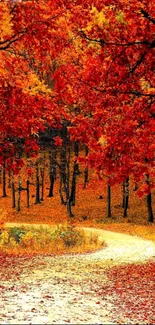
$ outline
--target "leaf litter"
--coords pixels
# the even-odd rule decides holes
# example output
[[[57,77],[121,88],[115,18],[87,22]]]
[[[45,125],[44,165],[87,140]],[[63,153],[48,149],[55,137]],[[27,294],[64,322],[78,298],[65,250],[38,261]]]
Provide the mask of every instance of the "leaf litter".
[[[53,256],[27,256],[23,257],[5,256],[1,256],[1,281],[0,285],[1,297],[1,302],[0,323],[3,324],[108,324],[154,324],[154,293],[155,257],[155,248],[152,242],[143,240],[136,237],[128,236],[128,242],[125,235],[107,232],[109,236],[118,235],[119,241],[129,247],[128,253],[128,257],[120,250],[120,246],[116,244],[116,237],[110,240],[109,245],[104,249],[94,253],[73,255]],[[114,255],[110,261],[110,245],[113,253],[113,248],[112,241],[117,248]],[[146,244],[152,247],[151,254]],[[139,258],[134,259],[134,254],[138,254]],[[136,245],[137,251],[132,249]]]

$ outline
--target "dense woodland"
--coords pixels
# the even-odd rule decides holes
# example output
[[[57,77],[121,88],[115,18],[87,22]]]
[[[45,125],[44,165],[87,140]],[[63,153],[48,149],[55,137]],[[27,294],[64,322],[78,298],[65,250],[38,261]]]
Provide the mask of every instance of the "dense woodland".
[[[76,204],[77,185],[79,180],[86,191],[92,170],[96,172],[96,182],[101,181],[106,187],[106,193],[107,208],[105,217],[112,218],[111,194],[114,187],[118,186],[122,192],[122,199],[119,203],[122,207],[122,216],[127,217],[130,197],[135,194],[146,199],[148,222],[153,223],[152,193],[155,186],[155,90],[154,60],[155,52],[155,6],[154,1],[122,1],[90,0],[68,1],[51,0],[29,1],[0,1],[0,177],[2,200],[7,199],[8,191],[11,199],[9,203],[17,211],[21,211],[21,195],[25,194],[25,206],[30,210],[33,203],[39,204],[43,201],[46,208],[46,198],[59,195],[59,203],[66,206],[67,215],[71,218],[75,216],[74,208]],[[55,183],[59,191],[55,194]],[[102,192],[97,199],[103,199]]]
[[[155,324],[154,307],[155,245],[155,227],[153,211],[155,203],[155,0],[0,0],[0,267],[0,291],[1,299],[0,324]]]

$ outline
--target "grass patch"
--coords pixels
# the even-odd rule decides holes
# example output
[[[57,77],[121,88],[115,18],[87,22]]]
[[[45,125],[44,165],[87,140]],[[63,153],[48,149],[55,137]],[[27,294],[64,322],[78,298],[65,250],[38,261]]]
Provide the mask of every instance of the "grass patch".
[[[48,227],[38,226],[26,226],[5,228],[1,229],[0,238],[0,248],[2,252],[14,254],[57,254],[57,255],[65,253],[80,253],[94,251],[99,249],[105,246],[103,241],[101,242],[95,234],[87,234],[81,229],[77,229],[71,225],[63,225],[59,224],[61,225]]]

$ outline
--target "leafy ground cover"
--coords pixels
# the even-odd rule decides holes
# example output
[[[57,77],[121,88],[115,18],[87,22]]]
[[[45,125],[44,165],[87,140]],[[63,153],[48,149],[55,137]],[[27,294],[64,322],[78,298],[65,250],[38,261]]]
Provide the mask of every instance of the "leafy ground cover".
[[[107,272],[108,277],[111,281],[107,292],[114,292],[117,294],[117,298],[115,301],[115,305],[120,308],[118,309],[122,315],[122,320],[120,317],[120,323],[123,322],[123,318],[127,321],[135,324],[147,324],[145,323],[154,324],[155,322],[155,318],[153,310],[154,306],[154,288],[155,266],[155,260],[150,262],[143,265],[140,264],[138,265],[131,264],[126,266],[114,267]]]
[[[121,185],[112,187],[112,217],[107,219],[107,197],[105,184],[101,181],[96,181],[95,176],[91,175],[91,178],[86,189],[83,189],[83,179],[80,177],[77,189],[76,205],[73,210],[75,217],[70,219],[66,216],[66,206],[60,204],[59,192],[59,185],[57,181],[55,185],[54,195],[53,199],[48,197],[48,189],[45,185],[45,201],[37,205],[34,204],[34,200],[33,196],[35,190],[32,186],[31,197],[31,205],[29,209],[25,208],[26,202],[25,193],[21,193],[21,202],[22,209],[18,212],[11,207],[11,192],[8,188],[8,197],[4,198],[0,197],[1,214],[1,218],[4,222],[42,224],[46,223],[51,225],[71,223],[73,225],[85,226],[89,227],[92,226],[109,230],[141,236],[147,239],[155,240],[155,228],[154,224],[148,224],[147,220],[148,218],[147,214],[146,199],[145,197],[139,198],[133,190],[132,182],[130,188],[129,204],[128,217],[124,218],[122,217],[123,213],[122,202],[122,189]],[[155,202],[155,193],[152,194],[152,205],[154,210]],[[99,199],[100,195],[104,198]]]
[[[92,254],[89,260],[81,259],[77,256],[73,258],[65,257],[48,257],[38,256],[14,257],[1,255],[1,284],[0,288],[1,294],[1,309],[0,316],[1,324],[68,324],[66,323],[76,324],[154,324],[154,279],[155,261],[153,260],[144,264],[114,265],[113,262],[107,264],[102,261],[98,262],[93,261]]]
[[[70,255],[58,256],[58,251],[51,256],[47,253],[43,255],[37,244],[35,250],[41,253],[35,257],[32,251],[26,249],[26,254],[21,256],[19,248],[10,254],[2,252],[0,256],[1,268],[0,272],[1,280],[0,289],[2,298],[0,320],[1,324],[61,324],[78,324],[128,324],[154,324],[154,278],[155,262],[153,258],[147,262],[142,261],[137,264],[129,262],[125,264],[120,259],[119,266],[114,257],[109,261],[94,260],[92,254],[86,254],[81,261],[78,255]],[[106,219],[106,189],[101,181],[97,183],[92,179],[85,191],[81,182],[78,186],[77,203],[74,209],[75,217],[69,220],[66,214],[66,207],[59,204],[58,189],[56,185],[54,198],[48,198],[39,205],[34,205],[31,197],[31,209],[25,209],[25,198],[22,192],[22,208],[21,212],[12,211],[10,194],[6,199],[0,198],[1,206],[1,224],[4,220],[6,224],[11,222],[18,223],[30,223],[32,228],[34,223],[39,225],[43,223],[52,226],[60,223],[63,227],[68,224],[81,227],[94,227],[135,236],[155,241],[155,226],[147,224],[147,214],[145,198],[137,198],[131,190],[128,218],[122,218],[122,191],[118,186],[112,189],[112,218]],[[98,248],[94,242],[91,249]],[[104,199],[98,199],[101,194]],[[33,243],[28,239],[28,245]],[[45,236],[41,234],[42,240]]]

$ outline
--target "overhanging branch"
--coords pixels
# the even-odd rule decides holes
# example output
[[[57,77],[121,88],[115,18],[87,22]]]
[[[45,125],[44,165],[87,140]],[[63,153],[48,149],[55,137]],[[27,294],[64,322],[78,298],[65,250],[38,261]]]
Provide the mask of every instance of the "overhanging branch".
[[[145,18],[152,22],[154,25],[155,23],[155,19],[150,16],[148,12],[141,8],[141,12]]]

